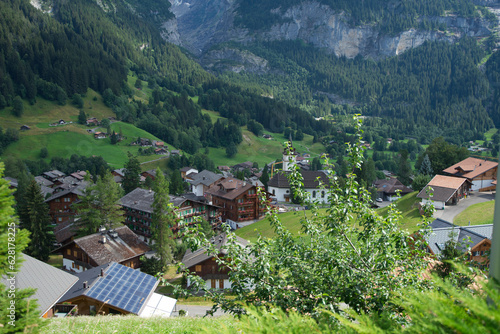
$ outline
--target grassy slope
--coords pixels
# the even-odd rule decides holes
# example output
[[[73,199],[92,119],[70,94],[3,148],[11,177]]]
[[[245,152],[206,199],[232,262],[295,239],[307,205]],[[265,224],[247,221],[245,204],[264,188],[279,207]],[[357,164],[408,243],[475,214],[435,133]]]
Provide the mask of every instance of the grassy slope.
[[[396,202],[396,207],[402,214],[402,223],[401,228],[405,229],[412,232],[418,229],[417,224],[421,222],[422,220],[418,210],[417,203],[420,201],[416,198],[417,192],[413,192],[406,195]],[[275,236],[274,231],[267,218],[260,221],[237,230],[236,234],[245,239],[251,241],[256,241],[260,234],[263,237],[271,238]],[[281,214],[278,216],[283,224],[293,235],[300,235],[301,226],[300,221],[303,217],[303,211],[297,212],[289,212]],[[387,215],[388,207],[375,210],[382,216]],[[320,215],[326,213],[326,209],[320,209]]]
[[[459,214],[453,219],[453,224],[461,226],[465,226],[471,223],[471,225],[491,224],[493,223],[494,209],[495,201],[492,200],[487,202],[475,204],[470,206],[463,211]]]
[[[230,316],[199,318],[182,317],[164,318],[142,318],[135,316],[109,316],[89,317],[83,316],[46,320],[49,324],[41,329],[40,333],[136,333],[188,333],[211,332],[222,332],[220,331],[234,332],[238,331],[238,322],[234,318]]]

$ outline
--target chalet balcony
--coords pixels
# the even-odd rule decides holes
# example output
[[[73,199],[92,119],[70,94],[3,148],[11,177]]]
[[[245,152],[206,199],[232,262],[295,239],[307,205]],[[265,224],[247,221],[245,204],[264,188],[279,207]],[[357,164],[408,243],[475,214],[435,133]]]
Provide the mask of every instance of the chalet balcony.
[[[247,202],[238,203],[238,206],[252,205],[256,202],[252,201],[245,201]]]
[[[257,194],[247,194],[248,199],[249,198],[253,198],[257,197]]]

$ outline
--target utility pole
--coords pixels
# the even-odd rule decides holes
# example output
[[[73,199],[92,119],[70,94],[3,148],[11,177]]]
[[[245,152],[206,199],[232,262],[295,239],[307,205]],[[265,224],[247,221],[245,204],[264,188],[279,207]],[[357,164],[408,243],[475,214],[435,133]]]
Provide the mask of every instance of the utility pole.
[[[500,195],[497,189],[495,196],[495,203],[494,216],[493,227],[492,242],[490,260],[490,277],[494,279],[498,283],[500,283]],[[497,180],[500,180],[500,167],[497,172]]]

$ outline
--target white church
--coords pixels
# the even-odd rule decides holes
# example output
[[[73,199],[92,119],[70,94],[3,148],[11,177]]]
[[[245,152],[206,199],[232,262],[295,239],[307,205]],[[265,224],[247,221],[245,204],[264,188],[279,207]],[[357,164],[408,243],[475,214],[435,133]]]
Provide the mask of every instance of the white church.
[[[268,183],[268,191],[271,195],[272,198],[278,202],[291,202],[291,195],[292,197],[289,181],[288,183],[287,175],[295,165],[296,163],[297,154],[294,148],[290,147],[292,149],[285,149],[283,153],[283,170],[275,173]],[[325,189],[321,189],[320,183],[327,186],[329,182],[327,175],[321,171],[311,171],[300,169],[300,172],[303,178],[304,189],[310,194],[310,198],[314,201],[317,201],[321,203],[328,203],[328,191]]]

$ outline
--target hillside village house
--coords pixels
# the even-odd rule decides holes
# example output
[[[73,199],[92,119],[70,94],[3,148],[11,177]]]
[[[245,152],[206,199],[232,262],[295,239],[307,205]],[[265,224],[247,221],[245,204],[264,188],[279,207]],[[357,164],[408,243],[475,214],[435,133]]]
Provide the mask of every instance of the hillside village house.
[[[189,248],[186,252],[182,260],[183,263],[186,270],[202,278],[205,282],[207,288],[220,289],[231,289],[231,284],[229,280],[229,269],[220,265],[216,262],[215,258],[207,253],[205,248],[201,248],[193,252]],[[227,235],[223,233],[212,238],[211,241],[220,251],[218,255],[220,257],[224,257],[227,253],[224,247],[227,242]],[[237,244],[243,248],[248,245],[248,241],[236,236],[237,240]],[[187,287],[188,286],[192,285],[188,277]]]
[[[409,188],[404,185],[396,178],[391,178],[388,180],[385,179],[381,180],[377,180],[372,184],[377,190],[377,198],[380,198],[386,201],[394,201],[403,196],[413,191],[413,190]]]
[[[79,315],[104,315],[113,314],[122,315],[133,314],[142,317],[169,317],[174,310],[177,301],[172,298],[155,293],[159,282],[155,277],[122,265],[114,261],[88,270],[84,272],[76,274],[77,282],[60,298],[59,303],[67,303],[77,306]]]
[[[483,266],[488,267],[489,265],[487,254],[491,247],[493,228],[493,224],[461,226],[457,226],[449,222],[439,219],[437,219],[428,226],[432,228],[432,232],[426,237],[428,252],[435,256],[439,256],[444,248],[447,241],[449,240],[453,240],[459,243],[461,251],[465,253],[466,251],[470,250],[470,254],[467,258],[471,261],[479,262]]]
[[[83,191],[84,187],[75,187],[73,188],[53,193],[52,196],[45,200],[49,207],[49,214],[54,222],[58,224],[63,223],[69,220],[72,220],[76,214],[76,212],[73,207],[72,204],[78,201],[80,197],[84,196]]]
[[[186,180],[186,178],[191,179],[192,179],[192,175],[193,176],[198,173],[198,170],[194,168],[190,167],[184,167],[180,169],[181,178],[184,180]],[[189,177],[187,176],[191,175],[191,177]]]
[[[140,267],[140,257],[151,250],[148,245],[139,239],[139,237],[126,226],[122,226],[110,231],[103,230],[97,233],[76,239],[56,250],[62,253],[63,257],[63,266],[66,270],[74,272],[80,272],[112,262],[116,262],[134,269]]]
[[[195,195],[200,196],[204,196],[207,191],[211,187],[219,181],[220,181],[224,178],[221,174],[217,174],[207,170],[203,170],[203,171],[195,175],[190,179],[186,180],[191,184],[191,190]]]
[[[431,201],[436,209],[445,209],[445,205],[456,205],[460,199],[465,198],[468,194],[472,184],[468,179],[450,176],[436,175],[420,192],[416,197],[422,199],[422,206]],[[429,198],[427,191],[431,186],[432,190],[432,196]]]
[[[155,191],[137,188],[119,200],[124,209],[126,218],[125,224],[129,226],[134,232],[143,237],[146,242],[151,242],[152,233],[151,232],[151,226],[153,210],[152,206],[154,201]],[[219,223],[220,214],[217,207],[209,204],[204,197],[197,196],[193,194],[186,194],[182,196],[170,196],[171,203],[176,207],[175,211],[178,221],[182,220],[187,223],[194,223],[196,217],[200,217],[204,219],[214,226]],[[172,229],[174,233],[178,231],[177,223]]]
[[[497,185],[492,182],[496,181],[497,174],[498,162],[489,161],[487,160],[470,157],[456,164],[445,169],[443,172],[457,177],[464,178],[470,181],[472,185],[471,188],[472,191],[494,191]]]

